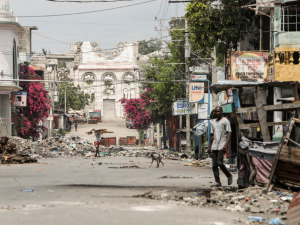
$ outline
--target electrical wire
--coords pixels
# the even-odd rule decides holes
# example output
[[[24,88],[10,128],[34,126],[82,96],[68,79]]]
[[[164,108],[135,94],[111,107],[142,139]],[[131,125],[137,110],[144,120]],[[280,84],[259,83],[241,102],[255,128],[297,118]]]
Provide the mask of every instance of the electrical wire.
[[[152,39],[151,39],[148,41],[144,43],[148,43],[164,39],[165,38],[170,37],[170,35],[165,36],[160,38]],[[9,51],[9,52],[0,51],[1,52],[3,52],[3,55],[13,55],[13,52]],[[80,54],[88,53],[97,52],[99,51],[97,49],[96,51],[92,50],[94,51],[81,52]],[[101,49],[101,51],[105,51],[117,49],[115,48],[110,48],[108,49]],[[133,44],[129,46],[125,46],[125,48],[128,47],[135,46],[139,44],[137,43],[135,44]],[[43,54],[41,53],[35,53],[38,54]],[[62,42],[62,41],[57,40],[57,41]],[[43,36],[47,38],[49,37]],[[55,40],[57,39],[52,39]],[[68,54],[70,53],[65,53]],[[69,46],[69,43],[68,44]]]
[[[57,23],[61,24],[63,23],[68,24],[72,24],[76,25],[81,24],[96,25],[100,25],[115,26],[143,26],[143,27],[147,26],[151,26],[152,27],[156,25],[144,25],[140,24],[142,25],[134,24],[111,24],[95,23],[87,23],[71,22],[60,22],[48,21],[44,21],[28,20],[21,20],[24,21],[36,22],[49,23]]]
[[[74,33],[55,33],[39,32],[40,33],[35,32],[32,34],[41,34],[39,33],[46,34],[53,34],[68,35],[73,35],[71,36],[77,35],[81,35],[96,36],[108,36],[123,37],[152,37],[150,36],[128,36],[116,35],[110,34],[106,35],[106,34],[101,35],[93,34],[82,34],[76,33],[78,34]]]
[[[92,0],[94,1],[88,0],[84,1],[66,0],[48,0],[46,1],[57,2],[65,2],[70,3],[68,2],[73,3],[95,3],[104,2],[108,3],[113,2],[131,1],[134,1],[132,0],[110,0],[112,1],[106,0]]]
[[[30,18],[37,17],[51,17],[66,16],[79,15],[93,13],[100,12],[109,11],[117,9],[127,8],[133,6],[144,4],[156,1],[157,0],[150,0],[148,1],[147,1],[139,3],[128,5],[117,7],[105,9],[92,11],[84,12],[72,13],[64,14],[48,15],[44,15],[28,16],[16,16],[19,18],[27,18],[32,17]]]

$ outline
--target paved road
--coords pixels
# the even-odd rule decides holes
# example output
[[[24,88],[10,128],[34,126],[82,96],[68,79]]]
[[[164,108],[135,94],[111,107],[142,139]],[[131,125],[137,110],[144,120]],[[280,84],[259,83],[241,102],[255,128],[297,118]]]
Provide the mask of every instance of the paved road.
[[[160,195],[164,191],[168,190],[167,194],[173,195],[185,191],[199,191],[210,186],[214,178],[199,178],[213,176],[211,169],[207,168],[185,167],[182,162],[174,161],[165,161],[165,167],[149,167],[149,159],[145,158],[125,157],[105,157],[96,159],[88,158],[65,158],[40,160],[39,164],[23,165],[0,165],[0,216],[1,224],[43,225],[64,224],[97,224],[101,223],[108,224],[163,224],[234,224],[237,217],[245,221],[246,215],[242,214],[183,205],[174,201],[153,200],[138,198],[131,197],[149,191],[156,195]],[[113,169],[109,168],[121,165],[137,165],[143,169]],[[158,179],[164,175],[193,177],[191,179]],[[31,193],[20,191],[23,189],[34,189]],[[222,174],[222,183],[226,183],[226,177]],[[96,163],[102,162],[101,167]]]
[[[163,191],[169,196],[190,194],[190,191],[198,192],[210,186],[214,180],[211,168],[185,167],[181,161],[164,161],[165,165],[158,168],[149,167],[150,158],[123,157],[85,158],[71,158],[41,159],[38,164],[16,165],[0,165],[0,225],[7,225],[54,225],[69,225],[120,224],[124,225],[128,224],[132,225],[137,224],[149,225],[158,224],[170,225],[183,224],[212,224],[216,225],[231,224],[242,224],[235,221],[239,218],[244,221],[247,215],[186,205],[179,202],[164,200],[154,200],[139,198],[133,198],[132,196],[151,191],[154,195],[161,196]],[[69,134],[94,139],[84,133],[92,128],[106,128],[115,132],[113,136],[137,136],[136,130],[130,130],[125,127],[125,121],[121,119],[106,119],[102,124],[94,125],[79,125],[78,132],[73,131]],[[137,165],[143,169],[116,169],[108,167],[117,167],[122,165]],[[191,179],[159,179],[165,175],[191,177]],[[221,182],[226,185],[227,179],[221,172]],[[33,188],[34,192],[21,192],[22,188],[28,190]],[[97,162],[103,162],[100,167]],[[234,180],[238,179],[235,174]]]
[[[93,141],[94,141],[94,139],[93,135],[87,135],[85,132],[89,131],[94,128],[96,129],[103,128],[108,130],[109,131],[113,131],[114,133],[105,134],[102,136],[107,137],[116,137],[118,141],[119,137],[133,136],[136,136],[138,140],[138,134],[137,130],[133,129],[127,129],[125,123],[125,119],[117,118],[104,118],[102,123],[94,124],[90,124],[78,125],[78,130],[76,133],[74,126],[72,126],[72,130],[71,131],[68,135],[75,136],[75,135],[87,138]]]

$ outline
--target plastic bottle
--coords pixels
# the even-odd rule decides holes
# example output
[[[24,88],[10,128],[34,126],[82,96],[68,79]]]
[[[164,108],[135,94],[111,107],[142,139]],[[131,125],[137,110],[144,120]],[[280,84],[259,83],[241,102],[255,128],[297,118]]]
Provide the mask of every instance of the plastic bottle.
[[[248,216],[248,221],[256,221],[261,222],[265,221],[265,219],[261,217],[255,216]]]

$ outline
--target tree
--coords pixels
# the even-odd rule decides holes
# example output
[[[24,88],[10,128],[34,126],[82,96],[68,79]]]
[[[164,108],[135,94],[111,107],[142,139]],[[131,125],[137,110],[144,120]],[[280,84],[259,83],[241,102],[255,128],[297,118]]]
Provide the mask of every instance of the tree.
[[[51,102],[47,92],[44,87],[44,83],[38,82],[20,82],[20,86],[24,89],[22,91],[27,92],[27,106],[19,109],[12,113],[12,120],[16,125],[17,130],[19,135],[25,138],[34,137],[32,138],[38,137],[41,132],[46,130],[48,128],[38,125],[48,117],[48,110],[51,106]],[[19,78],[27,80],[41,80],[39,76],[35,74],[35,70],[27,65],[20,65],[19,70]]]
[[[166,149],[166,131],[165,122],[172,113],[173,102],[179,98],[184,98],[185,82],[174,82],[171,80],[178,80],[181,75],[175,68],[167,65],[164,60],[157,57],[154,57],[149,60],[147,64],[143,66],[145,78],[149,81],[155,81],[158,83],[148,83],[144,84],[144,88],[146,91],[144,94],[147,99],[151,99],[146,103],[146,108],[154,118],[154,123],[160,123],[163,128],[164,145]]]
[[[148,129],[150,125],[153,121],[153,116],[146,109],[146,104],[150,102],[150,101],[149,97],[148,99],[145,94],[142,94],[140,99],[138,98],[134,99],[130,99],[128,100],[124,98],[120,99],[121,104],[123,104],[124,110],[127,115],[128,118],[132,121],[134,130],[135,129],[141,130],[145,130]]]
[[[255,16],[255,12],[246,8],[241,8],[241,6],[247,5],[250,1],[242,0],[238,1],[232,0],[221,0],[219,6],[214,6],[215,1],[207,0],[193,0],[187,7],[185,16],[188,20],[190,32],[193,34],[192,37],[201,49],[209,49],[215,46],[218,47],[217,51],[222,54],[226,54],[227,50],[231,48],[237,48],[238,42],[244,39],[245,35],[257,27],[258,21],[258,17]]]
[[[65,89],[66,91],[66,99],[67,107],[70,107],[75,110],[79,110],[83,109],[88,105],[93,102],[95,97],[94,94],[90,95],[85,93],[81,89],[79,85],[75,86],[72,79],[66,77],[60,80],[63,81],[67,81],[67,83],[59,83],[58,85],[59,97],[59,101],[58,105],[60,106],[64,106],[65,104]]]
[[[154,40],[156,39],[152,38],[148,41],[144,40],[137,42],[139,43],[139,47],[138,52],[143,55],[146,55],[153,52],[160,50],[162,47],[162,41],[156,41]]]

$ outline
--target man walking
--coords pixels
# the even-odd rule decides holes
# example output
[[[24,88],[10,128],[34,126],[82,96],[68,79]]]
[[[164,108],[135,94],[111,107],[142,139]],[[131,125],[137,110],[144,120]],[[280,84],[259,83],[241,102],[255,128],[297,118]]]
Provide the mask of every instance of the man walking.
[[[228,171],[223,163],[224,153],[225,155],[231,136],[231,130],[230,123],[227,118],[223,117],[223,112],[222,107],[219,106],[215,108],[214,113],[216,120],[211,123],[211,132],[210,141],[209,145],[208,152],[212,152],[212,159],[213,167],[212,167],[216,183],[216,184],[212,186],[221,186],[221,185],[218,166],[221,169],[228,179],[228,185],[232,185],[232,176],[230,172],[228,172]]]
[[[76,121],[74,124],[76,132],[77,132],[77,129],[78,125]]]

